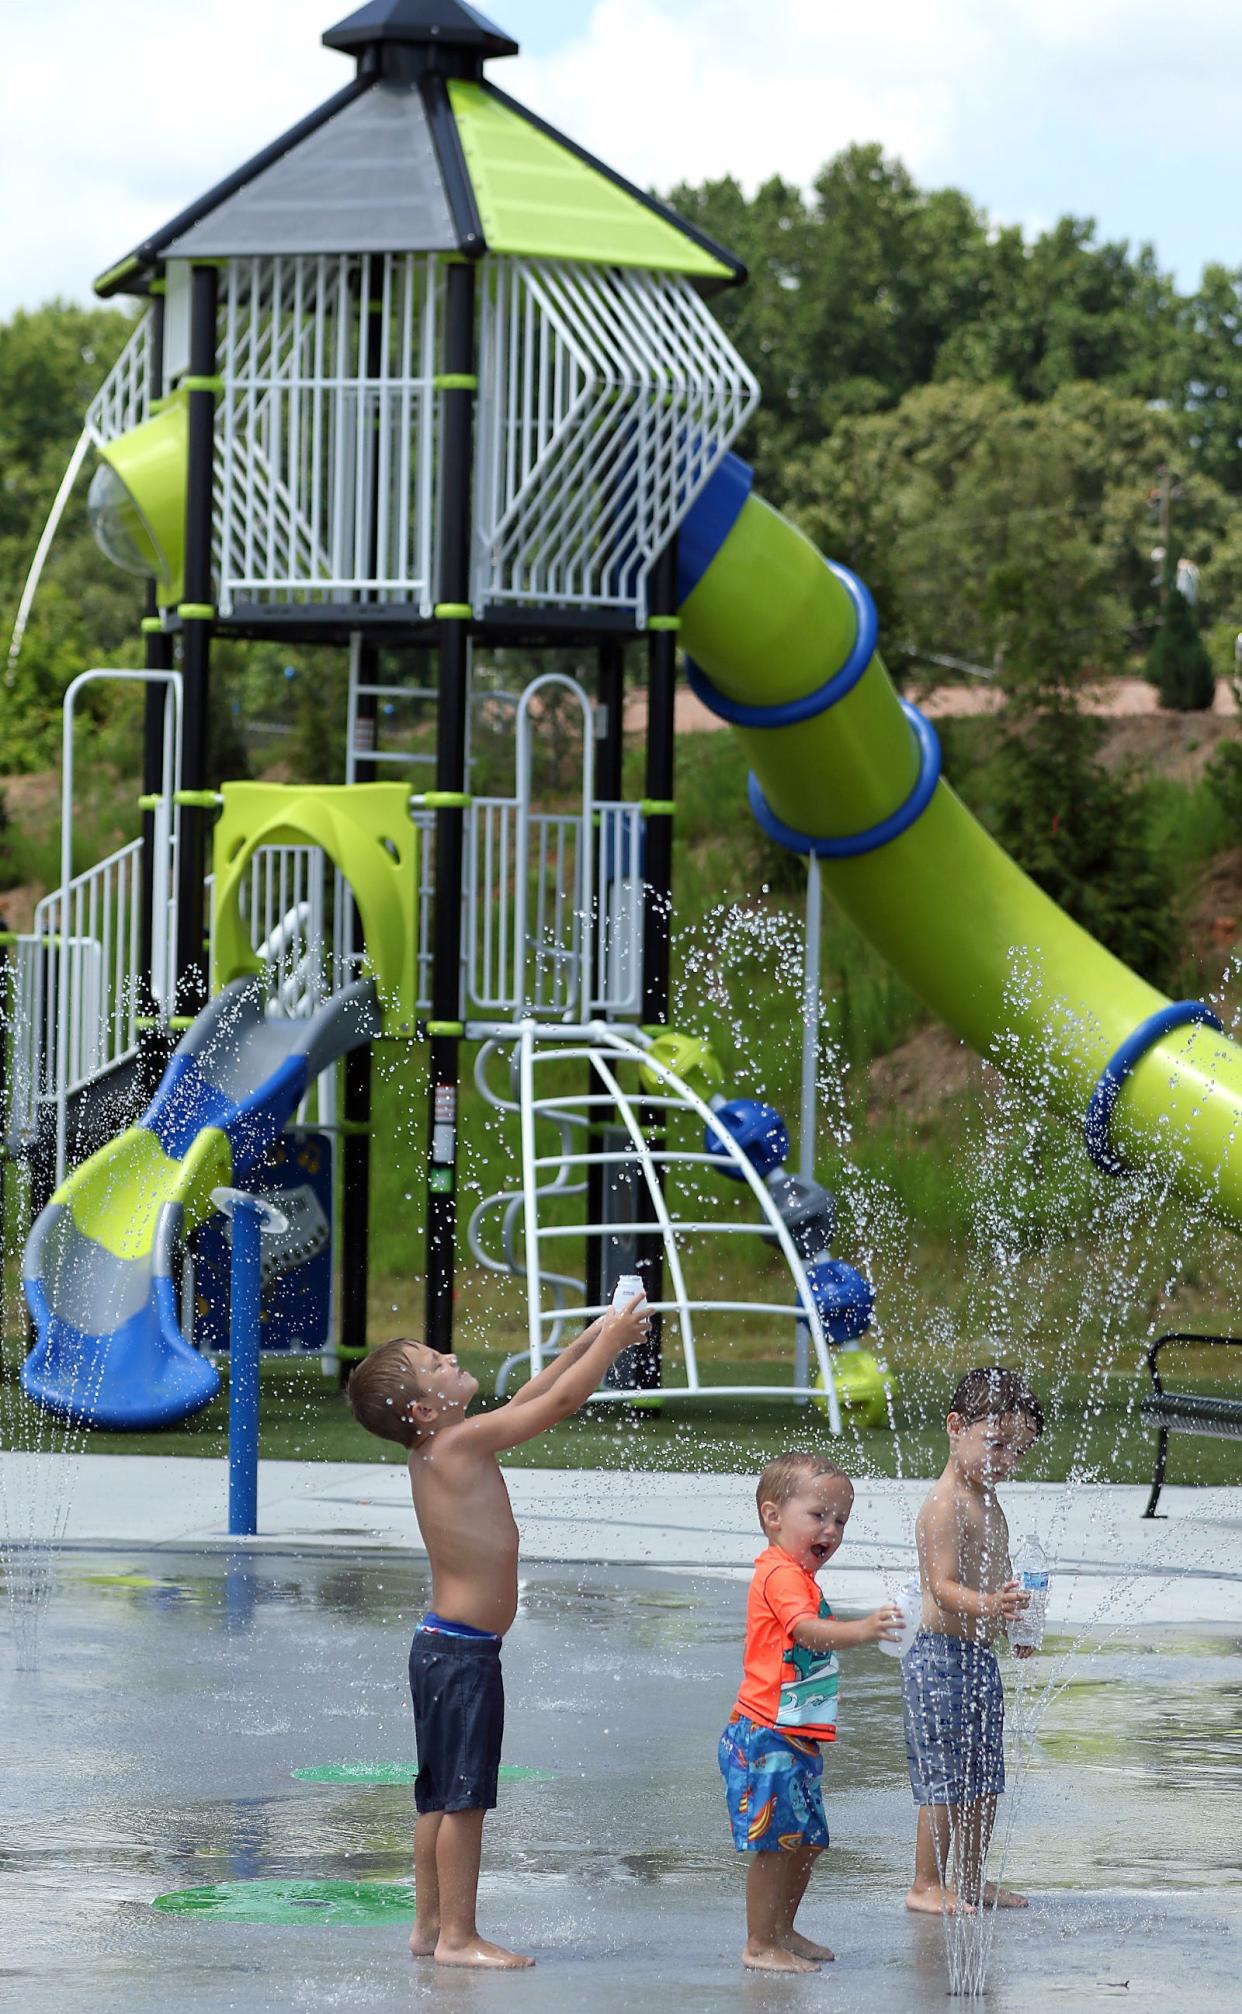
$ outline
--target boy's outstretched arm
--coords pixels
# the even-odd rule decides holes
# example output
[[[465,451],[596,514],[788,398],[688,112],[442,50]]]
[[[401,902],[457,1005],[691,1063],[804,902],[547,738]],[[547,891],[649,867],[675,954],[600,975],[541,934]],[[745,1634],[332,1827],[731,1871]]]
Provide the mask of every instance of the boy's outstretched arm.
[[[863,1617],[853,1620],[844,1620],[834,1617],[824,1619],[808,1614],[793,1625],[791,1635],[796,1644],[815,1651],[830,1651],[886,1641],[899,1641],[902,1634],[902,1610],[893,1606],[884,1606]]]
[[[499,1453],[521,1444],[573,1415],[593,1395],[613,1361],[625,1350],[641,1343],[647,1334],[647,1318],[641,1310],[646,1296],[638,1295],[624,1311],[611,1311],[577,1341],[584,1346],[571,1363],[546,1367],[557,1374],[543,1384],[544,1372],[514,1400],[489,1412],[466,1418],[436,1438],[441,1452],[468,1448],[473,1453]]]
[[[597,1339],[607,1314],[598,1317],[577,1337],[554,1357],[542,1370],[519,1388],[513,1395],[510,1404],[518,1405],[540,1396],[559,1380],[568,1369],[579,1360],[589,1346]]]

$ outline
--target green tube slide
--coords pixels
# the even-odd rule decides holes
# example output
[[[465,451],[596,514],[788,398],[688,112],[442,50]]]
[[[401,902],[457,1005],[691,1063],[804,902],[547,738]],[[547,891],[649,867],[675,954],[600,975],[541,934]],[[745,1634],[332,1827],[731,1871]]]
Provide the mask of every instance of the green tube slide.
[[[939,774],[934,732],[897,695],[875,650],[869,598],[845,570],[831,566],[790,523],[751,494],[744,466],[731,457],[683,528],[681,634],[696,688],[736,727],[752,769],[751,801],[767,827],[804,851],[813,843],[833,898],[930,1008],[974,1048],[1046,1095],[1055,1107],[1084,1126],[1096,1160],[1112,1169],[1152,1167],[1236,1227],[1242,1227],[1242,1051],[1221,1034],[1195,1002],[1174,1007],[1069,919],[986,834]],[[860,848],[840,855],[833,841]]]

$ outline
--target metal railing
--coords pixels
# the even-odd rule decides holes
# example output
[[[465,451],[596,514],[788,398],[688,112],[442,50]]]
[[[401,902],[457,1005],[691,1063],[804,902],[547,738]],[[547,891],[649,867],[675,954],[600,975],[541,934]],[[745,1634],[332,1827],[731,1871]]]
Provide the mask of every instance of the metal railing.
[[[218,365],[224,384],[216,425],[218,471],[215,522],[220,608],[226,615],[237,602],[408,602],[430,615],[437,568],[435,494],[438,412],[435,376],[442,279],[440,261],[423,253],[264,255],[229,259],[222,277]]]
[[[175,805],[180,766],[180,680],[174,672],[90,671],[74,681],[65,698],[61,888],[41,900],[31,934],[15,942],[10,981],[9,1135],[22,1141],[37,1133],[40,1102],[51,1099],[57,1106],[58,1179],[65,1173],[67,1104],[86,1085],[136,1053],[143,1010],[169,1016],[175,1012],[176,870],[179,818]],[[467,818],[462,960],[462,1012],[490,1019],[528,1014],[543,1020],[576,1022],[641,1013],[642,872],[643,814],[639,805],[593,799],[594,721],[590,702],[580,683],[558,673],[539,677],[519,695],[500,695],[514,706],[515,795],[476,798]],[[69,876],[73,842],[73,711],[80,688],[98,678],[167,683],[173,698],[165,713],[164,792],[152,802],[152,917],[149,1001],[141,973],[143,842],[133,841],[81,875]],[[251,945],[262,961],[274,1010],[303,1016],[363,973],[364,951],[349,887],[322,848],[304,845],[263,848],[252,859],[241,897]],[[580,721],[583,773],[573,809],[536,808],[531,768],[546,706],[562,698]],[[418,1007],[432,1006],[436,813],[413,794],[409,813],[419,835],[419,883],[414,927]],[[214,951],[214,911],[208,878],[208,925]],[[393,761],[413,762],[411,751],[394,752]]]
[[[793,1384],[782,1388],[786,1395],[824,1398],[831,1433],[841,1432],[841,1417],[828,1343],[801,1256],[767,1186],[727,1130],[715,1126],[711,1109],[653,1050],[651,1038],[636,1029],[591,1025],[541,1024],[529,1017],[516,1026],[477,1026],[472,1032],[482,1039],[474,1075],[484,1099],[500,1114],[517,1118],[521,1136],[521,1185],[485,1198],[474,1208],[467,1231],[471,1252],[485,1268],[525,1279],[529,1344],[502,1365],[497,1390],[520,1361],[536,1375],[568,1329],[579,1328],[603,1311],[586,1300],[583,1279],[557,1268],[563,1248],[616,1239],[618,1222],[564,1220],[563,1201],[585,1194],[589,1166],[631,1170],[646,1196],[648,1234],[659,1239],[670,1296],[650,1306],[675,1324],[682,1362],[681,1383],[663,1367],[658,1391],[683,1397],[772,1396],[772,1385],[752,1382],[703,1383],[694,1333],[696,1316],[735,1313],[789,1321],[794,1334]],[[779,1289],[768,1285],[766,1263],[757,1251],[755,1292],[746,1298],[692,1294],[682,1260],[689,1244],[701,1258],[705,1242],[715,1238],[746,1239],[780,1250],[788,1276]],[[688,1112],[719,1142],[716,1153],[675,1144],[651,1145],[644,1116]],[[718,1209],[698,1194],[697,1174],[732,1174]],[[598,1150],[590,1134],[603,1115],[624,1135],[620,1148]],[[587,1065],[587,1088],[572,1092],[564,1084],[566,1062]],[[510,1089],[501,1092],[492,1081],[489,1068],[496,1056],[508,1056]],[[597,1398],[624,1402],[634,1391],[622,1385],[601,1390]],[[636,1065],[652,1082],[631,1090],[622,1079]],[[676,1171],[692,1176],[681,1201],[667,1178]],[[541,1152],[540,1129],[556,1135]],[[818,1381],[809,1382],[809,1358],[813,1358]],[[498,1217],[501,1249],[492,1244]]]

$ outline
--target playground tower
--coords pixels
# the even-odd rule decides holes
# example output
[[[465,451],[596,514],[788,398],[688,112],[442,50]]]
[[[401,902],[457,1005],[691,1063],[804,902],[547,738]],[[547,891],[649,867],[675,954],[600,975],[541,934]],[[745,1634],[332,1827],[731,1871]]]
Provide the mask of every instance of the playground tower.
[[[428,1046],[427,1337],[450,1346],[456,1221],[456,1116],[461,1044],[471,1024],[524,1017],[663,1025],[668,1007],[677,530],[753,408],[757,387],[704,301],[746,275],[734,256],[504,93],[489,72],[518,45],[463,0],[370,0],[322,37],[355,66],[339,91],[119,260],[95,283],[101,297],[133,296],[150,306],[88,416],[100,460],[90,504],[104,548],[152,583],[145,627],[149,670],[180,669],[182,718],[170,975],[162,989],[151,974],[159,904],[157,808],[167,782],[166,685],[148,686],[140,991],[156,1039],[187,1028],[208,1001],[206,879],[217,803],[206,763],[212,640],[263,637],[350,647],[349,783],[381,776],[378,707],[411,659],[430,666],[437,726],[434,783],[414,799],[422,851],[417,1030]],[[467,756],[472,657],[481,645],[586,645],[597,659],[596,705],[584,738],[595,768],[569,906],[604,916],[618,888],[639,889],[629,982],[580,915],[572,997],[547,979],[559,956],[528,955],[531,925],[518,917],[500,982],[478,979],[472,904],[499,828],[471,798]],[[343,1329],[365,1335],[371,1048],[362,1044],[344,1059]],[[620,805],[624,651],[635,638],[645,645],[648,707],[645,794],[639,807]],[[557,870],[523,856],[529,821],[484,899]]]

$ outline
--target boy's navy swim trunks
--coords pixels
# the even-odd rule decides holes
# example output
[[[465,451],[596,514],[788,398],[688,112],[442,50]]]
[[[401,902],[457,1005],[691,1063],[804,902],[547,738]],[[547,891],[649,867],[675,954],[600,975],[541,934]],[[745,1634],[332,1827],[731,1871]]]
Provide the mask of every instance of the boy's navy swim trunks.
[[[504,1719],[504,1695],[500,1656],[501,1637],[428,1615],[415,1633],[410,1651],[409,1670],[419,1765],[415,1786],[415,1803],[418,1813],[495,1808]]]
[[[911,1787],[917,1805],[956,1805],[1003,1792],[1005,1785],[1003,1746],[1004,1702],[997,1658],[989,1648],[942,1634],[920,1631],[901,1665],[905,1737]]]

